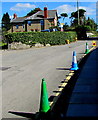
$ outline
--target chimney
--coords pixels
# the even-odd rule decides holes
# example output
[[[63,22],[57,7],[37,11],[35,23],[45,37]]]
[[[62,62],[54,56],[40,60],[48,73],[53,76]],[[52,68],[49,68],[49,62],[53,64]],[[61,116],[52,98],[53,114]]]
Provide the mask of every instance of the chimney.
[[[17,14],[13,14],[13,19],[16,19],[17,18]]]
[[[44,18],[47,18],[48,16],[48,12],[47,7],[44,7]]]

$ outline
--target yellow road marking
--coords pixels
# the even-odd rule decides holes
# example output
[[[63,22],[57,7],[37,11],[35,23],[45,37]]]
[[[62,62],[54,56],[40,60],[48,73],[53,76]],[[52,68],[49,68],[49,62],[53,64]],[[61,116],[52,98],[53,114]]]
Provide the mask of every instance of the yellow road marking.
[[[74,73],[74,71],[71,71],[71,73]]]
[[[67,82],[68,84],[68,81],[71,79],[65,81]]]
[[[61,93],[57,92],[59,93],[56,93],[56,97],[57,96]]]
[[[60,86],[64,87],[68,84],[66,83],[64,83]]]
[[[69,80],[71,77],[71,76],[69,76],[65,78],[67,79],[65,80]]]
[[[50,104],[50,107],[53,103],[52,101]]]
[[[90,51],[94,49],[96,47],[92,47],[90,50]]]
[[[63,88],[60,88],[59,91],[62,91]]]
[[[71,76],[75,73],[69,73],[70,77]]]

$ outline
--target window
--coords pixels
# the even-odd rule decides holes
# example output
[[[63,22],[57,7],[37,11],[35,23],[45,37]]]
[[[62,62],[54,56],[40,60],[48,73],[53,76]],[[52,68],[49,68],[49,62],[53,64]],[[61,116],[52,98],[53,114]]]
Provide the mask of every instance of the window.
[[[22,24],[23,29],[24,28],[24,24]]]
[[[28,21],[28,25],[31,26],[31,21]]]
[[[19,27],[19,25],[16,25],[16,29],[20,28]]]
[[[43,25],[44,25],[44,20],[40,20],[40,24]]]

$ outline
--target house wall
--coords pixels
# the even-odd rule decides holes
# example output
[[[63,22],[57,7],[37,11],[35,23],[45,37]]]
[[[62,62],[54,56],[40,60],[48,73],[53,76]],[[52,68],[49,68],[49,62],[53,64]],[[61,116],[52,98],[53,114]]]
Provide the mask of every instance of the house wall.
[[[12,30],[10,31],[15,32],[24,32],[25,30],[25,25],[24,23],[24,27],[23,29],[23,24],[14,24],[12,28],[11,27]],[[16,26],[16,25],[18,25],[18,30]]]
[[[57,16],[55,14],[55,19],[48,19],[50,20],[45,19],[44,22],[44,29],[49,29],[49,27],[57,26]]]
[[[57,16],[55,14],[54,25],[55,26],[57,26]]]
[[[39,23],[32,23],[31,26],[27,24],[27,31],[37,31],[35,30],[40,31],[41,31],[41,24]]]
[[[8,29],[8,33],[11,33],[12,31],[12,27],[9,31]]]
[[[21,32],[28,31],[26,32],[33,31],[41,31],[42,27],[40,21],[41,20],[35,20],[31,22],[31,25],[28,24],[28,21],[27,21],[24,23],[17,23],[13,24],[13,25],[11,29],[12,30],[7,31],[10,32]],[[55,19],[44,19],[44,27],[42,28],[46,29],[49,29],[49,27],[57,26],[57,17],[55,14]],[[18,30],[16,26],[16,25],[18,25]],[[24,29],[23,27],[24,24]]]
[[[54,21],[54,19],[49,19],[51,20],[44,20],[44,25],[45,23],[44,29],[49,29],[49,27],[51,27],[55,26]]]
[[[45,19],[44,22],[44,29],[49,29],[50,26],[51,28],[51,22],[50,24],[49,20]]]

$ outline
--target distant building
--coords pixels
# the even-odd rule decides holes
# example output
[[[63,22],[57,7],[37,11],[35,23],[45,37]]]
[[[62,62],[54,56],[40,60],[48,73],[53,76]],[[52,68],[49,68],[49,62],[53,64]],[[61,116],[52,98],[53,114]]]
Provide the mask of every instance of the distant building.
[[[24,17],[17,17],[17,16],[15,13],[11,22],[12,26],[10,30],[8,31],[11,32],[22,32],[26,31],[24,32],[33,31],[39,31],[47,29],[49,29],[49,27],[56,26],[57,26],[57,17],[58,19],[57,14],[57,10],[48,10],[47,7],[44,7],[44,10],[39,11],[36,13],[30,16]]]

